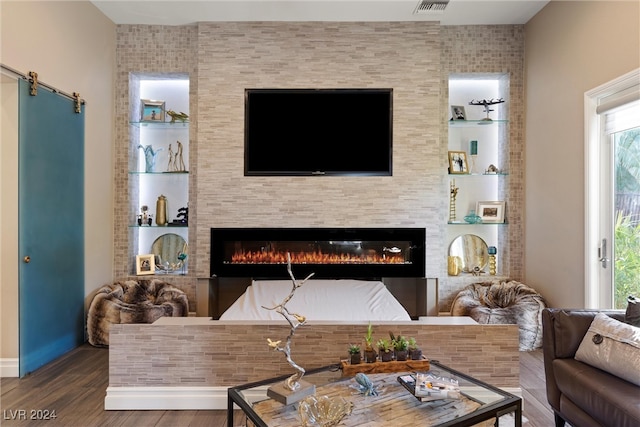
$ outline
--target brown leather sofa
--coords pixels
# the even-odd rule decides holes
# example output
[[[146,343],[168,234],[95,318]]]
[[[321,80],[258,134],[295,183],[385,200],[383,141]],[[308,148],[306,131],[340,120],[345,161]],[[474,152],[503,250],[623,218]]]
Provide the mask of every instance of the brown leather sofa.
[[[566,421],[574,427],[606,426],[617,427],[640,427],[640,387],[608,373],[574,359],[575,354],[596,313],[600,312],[622,321],[626,314],[622,310],[553,309],[547,308],[542,312],[543,334],[543,349],[547,396],[548,401],[554,411],[556,427],[563,427]]]

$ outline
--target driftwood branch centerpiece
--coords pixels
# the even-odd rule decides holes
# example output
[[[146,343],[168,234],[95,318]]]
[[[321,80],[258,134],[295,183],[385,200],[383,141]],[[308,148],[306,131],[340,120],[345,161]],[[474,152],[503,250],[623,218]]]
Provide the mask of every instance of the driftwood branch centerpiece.
[[[314,273],[309,274],[305,279],[299,282],[296,280],[292,270],[290,253],[287,253],[287,270],[292,281],[292,287],[291,291],[284,299],[281,303],[273,307],[261,307],[268,310],[272,310],[280,314],[290,324],[290,331],[283,346],[281,340],[275,341],[267,337],[267,345],[275,351],[284,352],[287,362],[294,368],[295,373],[288,378],[281,384],[270,387],[268,391],[268,396],[286,405],[297,402],[308,395],[315,393],[315,385],[300,381],[305,373],[305,369],[293,361],[291,354],[291,343],[296,330],[306,322],[306,317],[298,313],[292,313],[287,309],[286,304],[293,298],[295,291],[314,275]]]

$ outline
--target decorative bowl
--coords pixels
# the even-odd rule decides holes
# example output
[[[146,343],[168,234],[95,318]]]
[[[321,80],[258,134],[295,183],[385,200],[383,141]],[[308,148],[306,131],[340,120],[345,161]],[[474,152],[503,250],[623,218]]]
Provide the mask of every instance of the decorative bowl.
[[[353,404],[341,397],[336,397],[330,398],[327,396],[309,396],[299,403],[298,411],[302,422],[302,427],[309,427],[313,426],[324,427],[336,426],[344,416],[350,414],[352,410]]]

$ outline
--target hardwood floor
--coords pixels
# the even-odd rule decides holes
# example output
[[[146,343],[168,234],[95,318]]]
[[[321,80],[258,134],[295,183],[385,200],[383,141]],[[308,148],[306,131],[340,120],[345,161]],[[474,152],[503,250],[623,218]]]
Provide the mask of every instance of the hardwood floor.
[[[551,427],[555,425],[553,412],[547,401],[546,393],[542,349],[529,352],[520,352],[520,385],[522,390],[523,404],[523,416],[529,420],[525,425],[528,427]]]
[[[226,411],[107,411],[103,410],[105,393],[108,383],[108,349],[96,348],[87,344],[78,348],[22,379],[14,378],[1,378],[0,383],[0,407],[1,411],[0,426],[70,426],[74,427],[107,426],[129,426],[133,427],[160,426],[180,427],[185,426],[203,426],[222,427],[226,425]],[[552,412],[547,404],[541,350],[530,352],[520,352],[521,385],[524,399],[524,417],[528,420],[524,425],[528,427],[550,427],[554,425]],[[37,411],[35,415],[44,416],[49,411],[55,411],[56,418],[51,420],[31,420],[32,410]],[[234,419],[237,426],[241,425],[242,418],[239,413]]]

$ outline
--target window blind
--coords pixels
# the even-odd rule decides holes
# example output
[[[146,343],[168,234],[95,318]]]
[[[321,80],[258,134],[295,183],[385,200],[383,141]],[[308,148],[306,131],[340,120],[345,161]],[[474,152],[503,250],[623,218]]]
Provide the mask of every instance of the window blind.
[[[596,109],[596,112],[604,117],[604,130],[606,134],[609,134],[634,128],[640,126],[640,84],[619,92],[618,92],[603,99]]]

